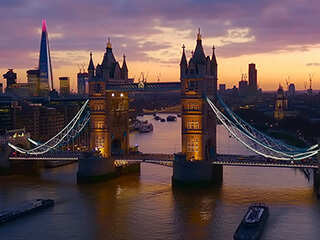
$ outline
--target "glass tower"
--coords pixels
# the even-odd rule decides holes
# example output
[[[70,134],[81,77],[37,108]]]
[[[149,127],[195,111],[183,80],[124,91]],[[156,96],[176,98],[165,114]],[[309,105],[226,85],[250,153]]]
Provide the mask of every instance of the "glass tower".
[[[52,70],[50,52],[48,37],[46,24],[46,20],[44,18],[42,21],[42,28],[41,43],[40,47],[39,66],[40,83],[39,86],[39,95],[42,96],[49,96],[49,92],[53,90],[53,81]]]

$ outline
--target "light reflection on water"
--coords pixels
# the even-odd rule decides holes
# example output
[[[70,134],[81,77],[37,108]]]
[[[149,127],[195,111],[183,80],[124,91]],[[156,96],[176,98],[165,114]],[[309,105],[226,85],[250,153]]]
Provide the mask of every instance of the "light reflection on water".
[[[223,185],[205,189],[172,189],[171,184],[172,168],[144,163],[141,166],[141,173],[128,175],[107,182],[90,185],[76,185],[76,178],[77,164],[69,165],[61,168],[41,170],[39,176],[16,176],[0,178],[0,209],[18,204],[26,199],[35,198],[54,198],[57,204],[53,207],[0,226],[0,233],[1,239],[231,239],[247,208],[253,202],[264,202],[270,206],[270,216],[263,233],[261,239],[319,239],[320,233],[320,205],[314,194],[312,181],[308,181],[301,171],[292,169],[247,167],[236,167],[232,166],[224,167]],[[142,134],[137,133],[129,135],[132,145],[138,143],[142,152],[171,153],[180,151],[180,118],[175,122],[157,122],[152,120],[152,116],[146,116],[154,125],[154,132]],[[219,124],[217,140],[224,144],[218,144],[218,152],[233,153],[247,153],[247,149],[243,148],[225,133]]]

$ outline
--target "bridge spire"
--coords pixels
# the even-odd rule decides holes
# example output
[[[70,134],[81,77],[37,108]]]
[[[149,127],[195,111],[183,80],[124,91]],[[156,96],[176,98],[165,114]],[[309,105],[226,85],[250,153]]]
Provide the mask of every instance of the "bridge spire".
[[[181,56],[180,66],[187,66],[187,61],[185,53],[185,46],[183,43],[182,49],[183,47],[182,58]]]

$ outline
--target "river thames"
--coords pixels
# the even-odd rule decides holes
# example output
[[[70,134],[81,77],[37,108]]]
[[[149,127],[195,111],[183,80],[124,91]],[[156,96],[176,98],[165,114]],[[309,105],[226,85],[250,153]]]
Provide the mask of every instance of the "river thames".
[[[53,169],[40,169],[39,175],[0,177],[0,209],[17,205],[26,200],[37,198],[50,198],[55,200],[54,206],[25,217],[0,225],[0,239],[120,239],[153,239],[163,240],[180,239],[212,239],[223,240],[233,239],[233,234],[241,221],[249,205],[254,202],[264,203],[269,206],[270,215],[260,239],[281,240],[304,239],[308,240],[320,239],[320,201],[314,193],[312,175],[309,181],[301,170],[292,169],[261,167],[248,167],[224,166],[223,171],[223,185],[204,189],[172,189],[171,184],[172,168],[153,164],[141,163],[141,174],[133,174],[125,176],[103,183],[84,185],[77,185],[76,181],[77,163]],[[177,122],[162,122],[153,120],[151,115],[145,115],[144,119],[148,119],[154,126],[154,131],[149,133],[134,133],[130,135],[130,145],[139,144],[140,151],[147,153],[173,153],[181,150],[180,117]],[[217,146],[218,153],[233,153],[252,154],[233,138],[229,137],[222,125],[218,125]]]

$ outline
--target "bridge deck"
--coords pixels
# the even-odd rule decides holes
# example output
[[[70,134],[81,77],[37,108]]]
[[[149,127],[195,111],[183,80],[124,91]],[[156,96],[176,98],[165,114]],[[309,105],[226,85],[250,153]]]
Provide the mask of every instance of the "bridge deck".
[[[297,168],[318,168],[319,166],[317,162],[307,162],[278,161],[272,160],[259,156],[253,155],[255,156],[232,155],[224,154],[219,154],[212,161],[213,164],[218,165],[241,166],[269,167],[274,167]],[[127,164],[131,162],[143,162],[154,163],[168,166],[172,166],[172,163],[174,159],[174,154],[129,154],[118,156],[114,156],[116,164],[119,165]],[[18,157],[10,157],[9,160],[35,160],[46,161],[59,160],[64,161],[76,160],[81,156],[71,155],[69,156],[54,156],[40,157],[36,156]]]

